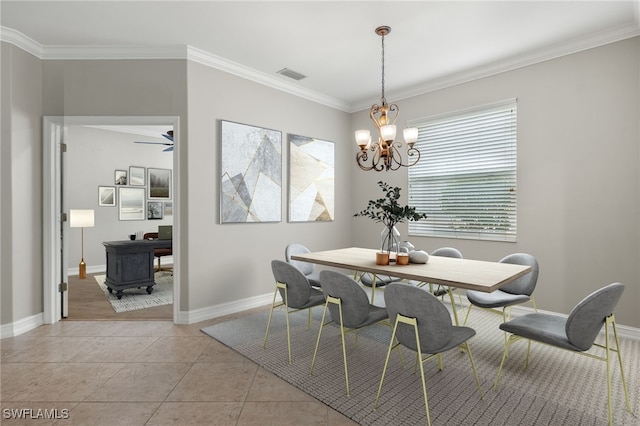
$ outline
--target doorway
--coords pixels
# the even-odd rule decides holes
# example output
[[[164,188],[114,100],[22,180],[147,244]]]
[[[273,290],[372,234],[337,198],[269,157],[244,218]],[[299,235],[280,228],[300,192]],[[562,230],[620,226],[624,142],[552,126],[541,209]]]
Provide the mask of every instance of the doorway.
[[[76,230],[69,228],[66,215],[70,208],[87,207],[68,204],[70,199],[76,204],[82,203],[72,196],[77,174],[69,172],[74,166],[64,148],[73,149],[73,136],[78,129],[122,132],[113,141],[121,139],[123,134],[146,129],[172,129],[174,138],[173,152],[166,154],[167,169],[171,169],[171,196],[166,204],[170,205],[171,220],[164,220],[163,224],[173,224],[173,305],[169,315],[176,323],[179,316],[180,262],[179,238],[180,196],[179,192],[180,178],[179,162],[180,152],[178,117],[113,117],[67,116],[67,117],[44,117],[44,168],[43,172],[44,218],[44,323],[54,323],[67,316],[69,306],[74,300],[73,296],[69,298],[69,290],[78,277],[73,275],[77,254]],[[91,207],[96,209],[96,222],[93,231],[102,235],[94,235],[93,254],[93,270],[91,264],[87,262],[87,278],[82,280],[85,287],[89,285],[98,289],[93,275],[104,268],[104,251],[96,254],[95,250],[104,250],[100,240],[125,240],[134,228],[136,233],[155,228],[160,221],[147,220],[146,211],[143,220],[119,221],[126,218],[119,214],[119,207],[116,202],[110,206],[98,205],[100,188],[96,187],[83,192],[95,192]],[[116,197],[119,189],[116,183],[122,183],[122,171],[138,173],[145,164],[145,159],[135,155],[122,155],[121,166],[104,165],[108,172],[99,168],[105,157],[104,152],[95,152],[95,156],[85,154],[81,164],[76,163],[75,168],[102,173],[101,181],[108,190],[113,190]],[[127,136],[130,147],[139,151],[143,147],[161,152],[167,148],[160,145],[134,145],[134,139],[142,141],[152,140],[141,134],[136,137]],[[88,232],[82,231],[83,259],[87,253],[84,242]],[[147,187],[137,181],[138,188],[131,184],[125,187],[142,190]],[[75,254],[69,259],[70,246]],[[150,160],[154,171],[157,164]],[[124,147],[119,147],[118,154],[122,153]],[[126,314],[117,319],[128,319]],[[145,191],[145,206],[148,195]],[[147,319],[158,319],[150,315]],[[70,174],[74,179],[69,181]],[[167,315],[166,307],[163,316]],[[147,151],[155,155],[155,151]]]

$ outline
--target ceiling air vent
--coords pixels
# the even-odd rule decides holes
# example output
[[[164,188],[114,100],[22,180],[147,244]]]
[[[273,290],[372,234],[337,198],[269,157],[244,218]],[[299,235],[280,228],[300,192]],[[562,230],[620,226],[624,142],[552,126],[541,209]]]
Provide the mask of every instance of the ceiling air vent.
[[[280,74],[298,81],[303,79],[308,77],[304,75],[295,71],[291,70],[287,68],[284,68],[276,72]]]

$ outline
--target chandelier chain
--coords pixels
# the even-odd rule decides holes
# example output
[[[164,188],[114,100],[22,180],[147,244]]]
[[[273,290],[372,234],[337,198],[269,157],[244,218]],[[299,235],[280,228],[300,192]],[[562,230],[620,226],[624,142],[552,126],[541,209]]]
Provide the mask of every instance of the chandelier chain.
[[[384,59],[385,61],[384,54],[384,34],[382,34],[381,40],[382,38],[381,46],[382,44],[381,65],[381,74],[382,78],[381,79],[382,95],[381,100],[382,104],[386,104],[385,91],[385,72]]]

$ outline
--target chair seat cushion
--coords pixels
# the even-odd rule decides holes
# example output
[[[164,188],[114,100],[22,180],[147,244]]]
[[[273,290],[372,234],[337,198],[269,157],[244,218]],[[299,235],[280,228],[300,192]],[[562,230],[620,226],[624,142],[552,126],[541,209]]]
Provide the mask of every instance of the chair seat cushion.
[[[400,278],[388,276],[389,275],[382,275],[376,274],[376,287],[385,285],[391,282],[398,281],[400,280]],[[374,274],[368,273],[364,273],[361,277],[360,281],[364,285],[368,287],[373,287],[373,280]]]
[[[470,303],[482,308],[489,308],[504,307],[527,302],[530,300],[530,296],[513,294],[498,290],[488,293],[478,291],[468,290],[467,293],[467,297]]]
[[[299,306],[291,306],[292,308],[299,309],[303,309],[324,304],[325,302],[324,293],[323,295],[322,291],[312,288],[310,293],[309,298],[303,305]]]
[[[505,323],[500,324],[500,329],[513,334],[529,339],[566,349],[576,351],[583,351],[583,349],[578,348],[570,343],[565,330],[566,320],[564,317],[540,313],[531,313],[513,319]]]
[[[362,323],[350,328],[361,328],[378,322],[388,318],[387,308],[373,305],[369,305],[369,314],[365,321]]]
[[[164,248],[159,248],[154,250],[154,255],[155,257],[168,256],[172,255],[172,249]]]
[[[313,273],[306,275],[305,275],[309,283],[312,287],[321,287],[320,280],[319,272],[313,272]]]

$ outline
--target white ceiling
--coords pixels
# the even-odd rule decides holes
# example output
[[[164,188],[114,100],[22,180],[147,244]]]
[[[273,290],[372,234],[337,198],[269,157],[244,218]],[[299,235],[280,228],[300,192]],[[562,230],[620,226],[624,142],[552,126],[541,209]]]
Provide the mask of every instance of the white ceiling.
[[[17,1],[1,0],[0,21],[4,42],[25,36],[38,47],[37,51],[44,59],[94,57],[99,50],[103,57],[122,57],[123,52],[140,57],[175,57],[175,52],[190,52],[210,63],[276,86],[289,87],[348,111],[363,109],[379,101],[381,93],[381,38],[374,33],[376,26],[387,25],[393,29],[385,39],[385,77],[386,99],[393,101],[461,82],[631,37],[640,34],[640,9],[638,1],[390,1],[114,1]],[[286,67],[309,77],[298,82],[275,73]]]

